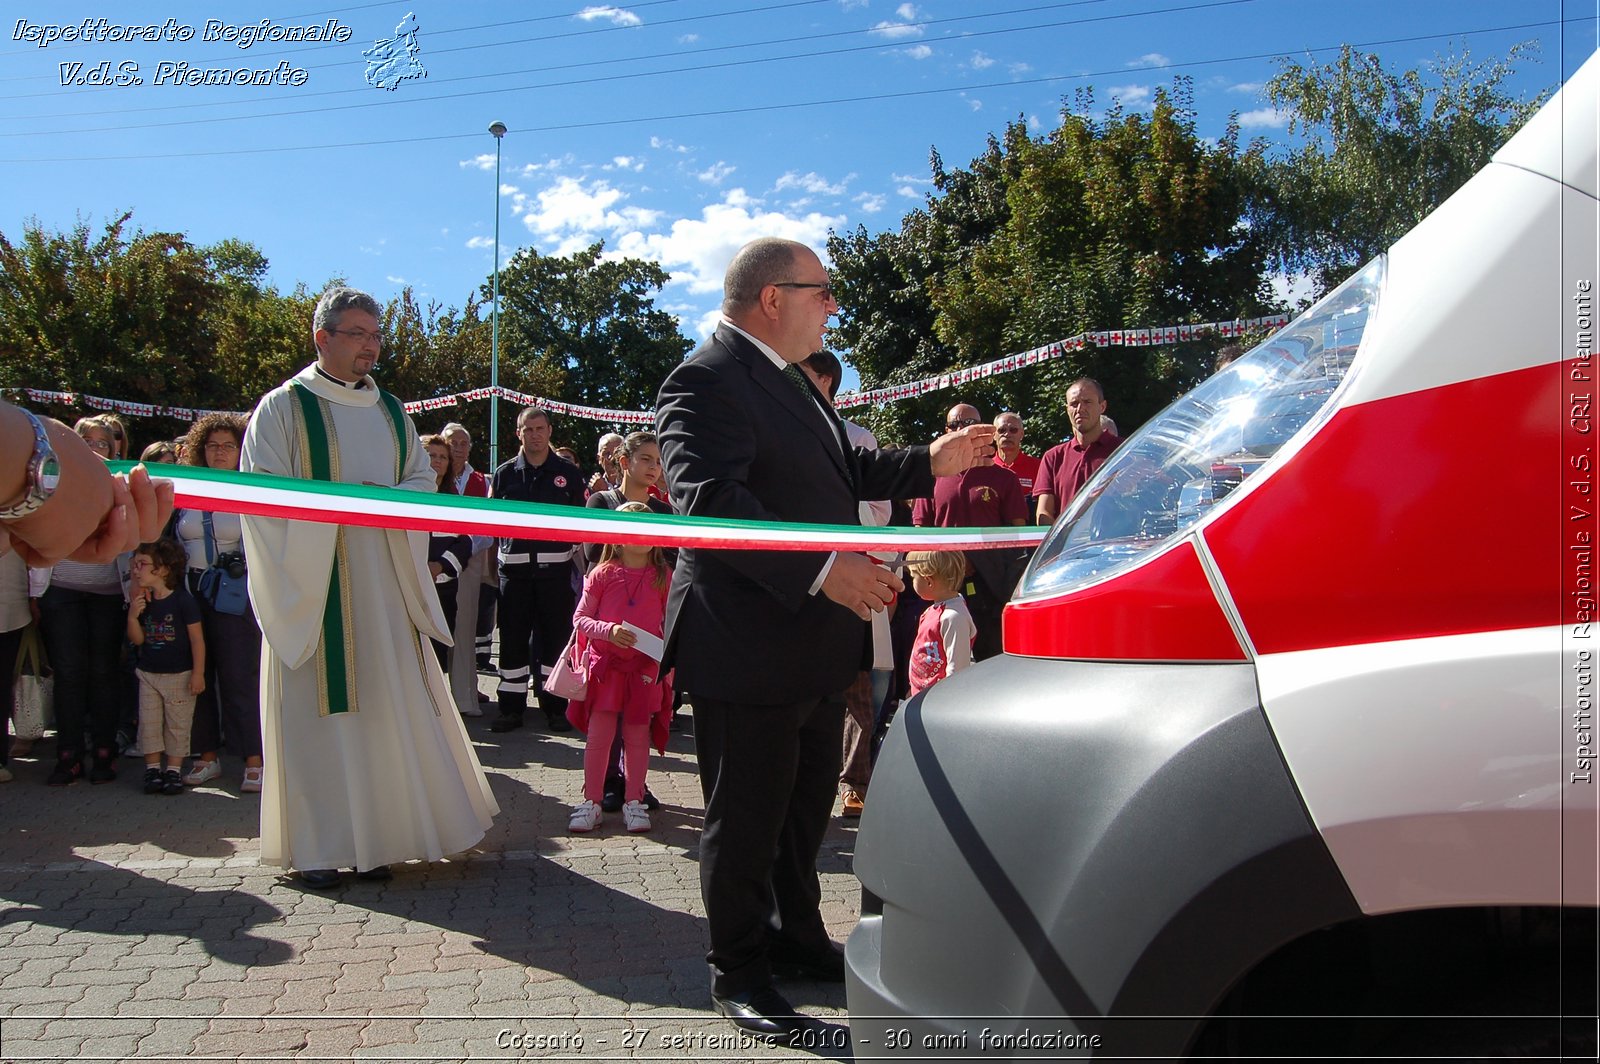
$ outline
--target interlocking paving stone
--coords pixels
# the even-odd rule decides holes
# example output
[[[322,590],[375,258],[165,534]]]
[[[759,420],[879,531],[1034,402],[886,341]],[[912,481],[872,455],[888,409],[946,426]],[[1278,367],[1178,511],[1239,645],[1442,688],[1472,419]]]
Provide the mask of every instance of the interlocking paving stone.
[[[178,801],[144,801],[132,767],[103,787],[45,788],[48,760],[16,759],[17,781],[5,785],[6,823],[0,830],[0,1012],[3,1059],[252,1060],[439,1060],[538,1056],[502,1044],[517,1035],[551,1044],[583,1037],[586,1053],[645,1059],[727,1059],[728,1051],[661,1048],[662,1033],[714,1047],[737,1033],[709,1009],[697,850],[701,803],[689,736],[674,735],[667,756],[652,756],[650,786],[666,805],[648,835],[627,835],[615,815],[592,837],[568,837],[565,820],[581,788],[581,739],[529,730],[496,737],[481,717],[467,724],[503,811],[475,851],[440,863],[401,865],[389,884],[347,883],[326,894],[304,890],[290,872],[258,864],[256,797],[237,793],[240,765],[225,754],[222,786],[197,788]],[[821,858],[824,918],[841,942],[855,922],[859,888],[849,872],[855,822],[834,820]],[[784,988],[799,1005],[834,1024],[843,1022],[844,988],[797,982]],[[739,1050],[737,1059],[817,1059],[796,1051],[754,1043]]]

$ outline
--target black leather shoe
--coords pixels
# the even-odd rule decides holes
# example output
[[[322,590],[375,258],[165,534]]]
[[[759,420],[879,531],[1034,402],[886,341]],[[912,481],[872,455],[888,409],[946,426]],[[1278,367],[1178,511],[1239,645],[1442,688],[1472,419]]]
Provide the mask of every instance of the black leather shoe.
[[[617,812],[621,810],[624,803],[624,796],[621,789],[608,789],[603,792],[601,806],[602,812]]]
[[[786,1040],[798,1032],[810,1029],[815,1021],[796,1013],[792,1005],[772,986],[764,986],[737,994],[722,996],[713,993],[712,1000],[715,1009],[740,1030],[762,1038]]]
[[[642,801],[648,811],[658,811],[661,807],[660,800],[646,787]]]
[[[573,727],[567,718],[564,712],[549,711],[546,715],[548,728],[551,732],[562,733],[573,731]]]
[[[524,725],[521,717],[501,716],[492,721],[489,725],[489,730],[498,733],[510,732],[519,729]]]
[[[830,943],[826,950],[802,951],[785,949],[780,946],[769,946],[768,952],[770,969],[776,978],[809,980],[821,982],[845,983],[845,963],[842,951]]]
[[[393,879],[393,873],[388,865],[380,865],[357,873],[358,880],[383,882]]]
[[[342,881],[339,871],[335,869],[313,869],[300,871],[299,876],[303,885],[312,889],[323,890],[336,886]]]

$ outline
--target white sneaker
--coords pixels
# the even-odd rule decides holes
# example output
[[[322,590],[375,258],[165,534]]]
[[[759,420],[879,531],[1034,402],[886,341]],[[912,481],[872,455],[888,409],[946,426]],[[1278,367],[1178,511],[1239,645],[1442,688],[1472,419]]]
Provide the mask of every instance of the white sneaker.
[[[603,814],[599,804],[593,801],[585,800],[574,808],[569,821],[569,831],[576,833],[588,833],[594,831],[601,823]]]
[[[264,766],[246,766],[240,787],[241,793],[259,793],[263,790],[264,774]]]
[[[625,823],[626,830],[631,833],[637,833],[648,832],[652,826],[648,810],[642,801],[630,801],[623,805],[622,812]]]
[[[197,786],[219,778],[221,774],[220,758],[209,761],[197,760],[193,762],[188,774],[183,777],[182,782],[188,786]]]

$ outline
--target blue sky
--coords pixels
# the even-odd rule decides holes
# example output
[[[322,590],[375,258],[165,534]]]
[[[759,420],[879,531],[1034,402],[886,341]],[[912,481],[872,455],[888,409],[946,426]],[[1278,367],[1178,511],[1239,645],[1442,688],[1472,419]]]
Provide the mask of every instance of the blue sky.
[[[1247,135],[1284,142],[1283,120],[1258,95],[1279,53],[1325,60],[1342,41],[1363,45],[1401,67],[1464,47],[1481,60],[1502,56],[1514,41],[1540,40],[1539,61],[1523,65],[1514,87],[1529,95],[1556,84],[1595,48],[1594,3],[1553,0],[981,0],[662,0],[609,7],[551,0],[520,3],[370,3],[334,8],[281,0],[204,4],[21,1],[7,5],[0,52],[0,229],[14,238],[29,216],[56,230],[132,208],[137,227],[185,232],[197,244],[239,236],[269,256],[271,281],[283,289],[342,276],[386,299],[410,284],[422,300],[458,306],[493,270],[496,120],[504,122],[499,194],[501,261],[522,246],[560,254],[603,238],[608,249],[660,261],[675,279],[659,298],[692,339],[704,335],[720,295],[720,275],[733,250],[753,236],[777,233],[821,247],[830,229],[890,229],[927,194],[929,148],[960,167],[1019,114],[1041,133],[1056,125],[1061,100],[1082,86],[1136,109],[1178,73],[1194,78],[1201,133],[1215,136],[1236,111]],[[376,88],[362,52],[395,35],[409,14],[423,76]],[[154,24],[168,40],[45,42],[50,26]],[[263,69],[282,84],[230,86],[180,83],[186,71]],[[266,20],[269,30],[334,24],[339,41],[241,43]],[[104,62],[123,85],[68,84]]]

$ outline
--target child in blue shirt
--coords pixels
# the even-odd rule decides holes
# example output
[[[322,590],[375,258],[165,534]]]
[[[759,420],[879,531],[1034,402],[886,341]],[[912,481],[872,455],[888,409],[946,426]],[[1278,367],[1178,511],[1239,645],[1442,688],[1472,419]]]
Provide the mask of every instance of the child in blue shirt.
[[[139,649],[139,740],[146,764],[144,787],[145,794],[179,795],[183,790],[181,764],[188,750],[196,696],[205,688],[205,648],[199,605],[181,584],[186,562],[185,550],[176,541],[165,538],[138,546],[130,562],[131,596],[127,627],[128,639]],[[160,769],[163,753],[166,757],[166,771]]]

